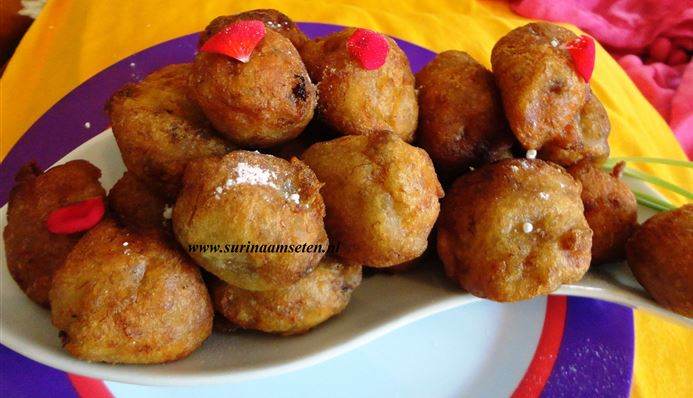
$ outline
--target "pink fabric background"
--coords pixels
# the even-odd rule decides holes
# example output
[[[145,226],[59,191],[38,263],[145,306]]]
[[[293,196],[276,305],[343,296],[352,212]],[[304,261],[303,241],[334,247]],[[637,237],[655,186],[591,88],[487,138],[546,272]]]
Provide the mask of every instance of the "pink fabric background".
[[[693,0],[511,0],[511,8],[518,14],[527,17],[574,24],[594,37],[615,57],[634,82],[653,105],[668,122],[689,158],[693,158],[693,66],[690,61],[693,50]]]

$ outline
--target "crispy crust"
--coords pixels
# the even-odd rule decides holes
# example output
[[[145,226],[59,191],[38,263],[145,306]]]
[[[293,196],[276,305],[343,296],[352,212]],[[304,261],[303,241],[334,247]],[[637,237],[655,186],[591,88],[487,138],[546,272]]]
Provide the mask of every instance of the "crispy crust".
[[[678,209],[657,214],[648,220],[632,235],[627,244],[627,253],[628,263],[636,278],[658,303],[683,316],[693,317],[693,251],[691,247],[693,243],[693,204],[688,204]]]
[[[562,284],[577,282],[589,268],[592,233],[583,214],[583,206],[580,199],[581,185],[559,166],[539,160],[507,159],[494,164],[486,165],[457,179],[444,200],[438,227],[438,252],[448,275],[473,295],[499,301],[514,301],[527,299],[554,291]],[[524,223],[531,223],[533,230],[527,233],[523,229]]]
[[[110,116],[114,135],[127,169],[150,186],[169,198],[174,198],[180,189],[184,167],[190,160],[207,156],[224,154],[231,149],[226,141],[216,136],[201,110],[189,97],[188,78],[192,68],[190,64],[177,64],[164,67],[152,73],[140,82],[127,84],[112,96],[107,106],[107,110]]]
[[[217,311],[238,327],[285,335],[290,335],[304,333],[343,311],[348,304],[352,293],[361,281],[361,266],[355,264],[343,263],[325,256],[316,269],[308,275],[292,285],[283,289],[255,292],[241,289],[217,280],[212,287],[214,304]]]
[[[444,195],[430,159],[425,151],[407,144],[391,134],[381,133],[367,136],[347,136],[315,144],[305,151],[302,158],[314,171],[324,185],[321,191],[327,207],[326,227],[332,242],[339,245],[339,256],[347,260],[374,267],[388,267],[409,261],[421,255],[427,247],[428,237],[438,215],[440,207],[438,199]]]
[[[126,171],[124,175],[119,179],[109,192],[108,197],[109,206],[118,220],[129,228],[139,230],[144,230],[151,229],[165,231],[169,229],[168,220],[165,219],[163,214],[167,204],[165,199],[147,187],[145,183],[138,179],[133,173]]]
[[[499,92],[492,73],[466,53],[459,51],[446,51],[439,54],[416,75],[416,84],[420,109],[417,137],[419,144],[428,152],[439,171],[448,174],[459,175],[471,166],[475,167],[504,158],[512,156],[511,149],[515,141],[504,115]]]
[[[16,184],[11,191],[8,205],[7,224],[3,232],[8,270],[23,291],[35,302],[45,307],[49,306],[48,293],[54,272],[63,264],[67,255],[83,234],[60,235],[49,232],[45,225],[46,219],[52,211],[72,203],[99,196],[104,197],[105,193],[99,182],[101,171],[86,160],[75,160],[52,168],[42,173],[35,164],[31,163],[21,169],[15,179]]]
[[[525,149],[539,149],[547,142],[560,139],[562,145],[568,145],[577,139],[573,136],[567,136],[564,132],[566,126],[573,122],[585,103],[589,87],[581,77],[575,72],[571,58],[564,45],[578,36],[566,29],[550,23],[530,23],[511,31],[497,42],[492,51],[491,60],[494,74],[500,88],[506,115],[513,132]]]
[[[608,174],[602,171],[587,160],[584,160],[567,170],[583,187],[581,196],[585,210],[585,216],[593,232],[592,247],[592,264],[598,264],[617,261],[624,259],[626,242],[637,226],[637,204],[636,199],[629,187],[616,176]]]
[[[210,37],[225,27],[239,20],[260,20],[269,28],[281,34],[291,41],[291,42],[298,50],[308,39],[307,37],[293,21],[286,15],[274,9],[256,9],[233,15],[227,16],[220,16],[211,21],[209,25],[200,34],[198,46],[202,46]]]
[[[128,231],[111,220],[104,220],[86,234],[69,255],[64,266],[56,272],[50,295],[53,324],[60,330],[64,348],[73,356],[90,361],[141,364],[170,362],[186,356],[199,347],[211,333],[213,312],[210,298],[197,267],[181,252],[157,234],[142,234]]]
[[[407,57],[391,38],[385,37],[389,44],[389,51],[385,64],[377,70],[365,70],[348,53],[346,43],[356,28],[348,28],[331,35],[308,42],[301,48],[301,54],[312,79],[318,84],[319,97],[318,104],[318,113],[321,119],[338,132],[345,135],[366,135],[381,131],[390,131],[408,143],[413,140],[417,124],[418,108],[413,75]]]
[[[200,52],[196,55],[190,80],[194,97],[217,130],[232,141],[243,147],[267,147],[289,141],[300,134],[312,118],[317,101],[315,85],[312,83],[297,51],[288,39],[269,28],[246,64],[220,54]]]
[[[326,251],[328,242],[323,222],[325,207],[319,191],[320,185],[314,173],[302,162],[294,158],[288,161],[268,155],[245,151],[235,151],[223,157],[215,157],[194,161],[188,166],[184,179],[184,187],[175,205],[173,213],[173,226],[176,237],[185,248],[192,244],[228,244],[287,245],[320,244]],[[240,252],[204,253],[198,251],[189,253],[197,263],[226,282],[247,290],[267,290],[289,286],[310,272],[318,263],[324,253],[254,253]]]

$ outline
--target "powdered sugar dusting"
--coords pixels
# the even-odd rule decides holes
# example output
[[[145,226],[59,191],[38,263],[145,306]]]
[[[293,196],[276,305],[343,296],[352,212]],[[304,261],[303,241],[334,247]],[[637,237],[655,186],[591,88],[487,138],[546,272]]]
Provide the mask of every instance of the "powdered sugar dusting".
[[[278,186],[278,177],[276,172],[262,167],[245,162],[238,162],[233,171],[236,177],[230,177],[225,181],[223,186],[217,186],[215,189],[215,198],[219,199],[224,190],[228,189],[235,186],[240,185],[268,186],[282,193],[285,199],[299,205],[300,201],[300,195],[295,192],[290,181],[286,181],[282,186]]]
[[[241,184],[258,185],[263,185],[270,186],[276,189],[279,189],[275,182],[277,176],[274,171],[266,170],[261,167],[243,162],[239,162],[236,166],[235,170],[236,174],[236,178],[228,178],[225,184],[227,188],[232,186]]]

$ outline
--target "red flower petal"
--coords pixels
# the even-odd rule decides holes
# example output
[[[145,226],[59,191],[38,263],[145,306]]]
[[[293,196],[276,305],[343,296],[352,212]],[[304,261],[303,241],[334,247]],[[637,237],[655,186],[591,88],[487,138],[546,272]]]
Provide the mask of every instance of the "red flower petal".
[[[209,38],[200,49],[200,51],[222,54],[235,59],[244,63],[248,62],[253,51],[257,45],[264,37],[266,33],[264,23],[258,20],[242,20],[227,26]]]
[[[593,39],[586,35],[581,35],[580,37],[571,41],[566,44],[566,48],[569,52],[572,58],[577,73],[588,83],[593,73],[595,62],[595,44]]]
[[[105,206],[102,196],[93,198],[74,203],[64,207],[55,210],[50,213],[46,221],[46,224],[49,231],[56,234],[70,234],[85,231],[96,225],[102,218],[105,212]]]
[[[364,69],[371,70],[375,70],[379,68],[385,63],[389,50],[389,44],[383,35],[366,29],[357,29],[347,41],[347,49],[351,56],[358,60],[360,64]]]

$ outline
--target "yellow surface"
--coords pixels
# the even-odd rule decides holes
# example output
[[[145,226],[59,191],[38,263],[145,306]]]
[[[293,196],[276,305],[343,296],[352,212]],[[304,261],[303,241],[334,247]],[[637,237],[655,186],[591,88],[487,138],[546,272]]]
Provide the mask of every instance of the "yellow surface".
[[[404,39],[436,51],[458,49],[466,51],[488,66],[492,45],[509,30],[529,21],[512,13],[505,2],[462,0],[417,1],[413,0],[350,0],[323,2],[294,0],[198,1],[194,0],[156,1],[151,0],[121,1],[60,0],[48,2],[44,11],[25,37],[0,82],[0,153],[4,156],[23,133],[51,106],[79,84],[108,66],[131,54],[161,42],[200,30],[215,16],[256,8],[277,8],[298,21],[322,22],[367,27]],[[609,111],[612,127],[610,142],[613,156],[647,156],[686,159],[665,122],[649,104],[619,66],[603,49],[599,48],[592,87]],[[682,328],[640,314],[636,316],[638,341],[634,393],[640,396],[681,396],[681,392],[691,392],[693,334],[690,328]],[[641,169],[693,190],[693,170],[665,166],[637,165]],[[684,199],[676,196],[668,196],[674,203],[682,204]]]
[[[634,383],[631,391],[633,397],[663,397],[668,398],[693,396],[693,327],[668,323],[657,316],[641,311],[634,311],[634,317],[636,328],[636,336],[634,374]]]

